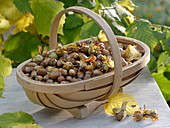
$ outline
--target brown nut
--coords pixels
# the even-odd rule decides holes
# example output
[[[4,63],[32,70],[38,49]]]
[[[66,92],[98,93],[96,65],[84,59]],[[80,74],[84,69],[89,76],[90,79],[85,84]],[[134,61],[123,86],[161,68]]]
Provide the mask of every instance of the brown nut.
[[[49,79],[45,82],[48,83],[53,83],[53,80],[51,79]]]
[[[75,76],[76,75],[76,71],[74,69],[70,69],[69,72],[70,77],[71,76]]]
[[[68,81],[72,81],[73,78],[70,76],[66,76],[66,80]]]
[[[84,75],[83,80],[85,80],[91,78],[90,74],[85,74],[85,77]]]
[[[70,81],[73,82],[77,82],[79,80],[75,78],[74,78]]]
[[[44,81],[46,81],[50,78],[49,75],[45,75],[43,78]]]
[[[66,69],[61,68],[60,70],[61,74],[61,75],[66,76],[68,75],[66,74],[68,74]]]
[[[37,63],[31,62],[30,61],[27,65],[27,66],[32,67],[38,66],[37,65]]]
[[[39,68],[41,69],[37,69],[37,73],[38,75],[42,75],[43,76],[47,74],[47,70],[43,68]]]
[[[30,76],[32,77],[30,78],[35,78],[37,76],[37,72],[36,71],[32,71]]]
[[[47,67],[46,68],[47,72],[53,72],[51,71],[55,68],[53,66],[49,66]]]
[[[31,68],[27,66],[24,66],[23,68],[23,72],[26,73],[30,73],[31,72]]]
[[[103,49],[102,52],[102,54],[107,56],[111,53],[106,49]]]
[[[92,73],[91,71],[90,71],[86,71],[85,74],[89,74],[91,77]]]
[[[67,84],[71,82],[68,81],[63,81],[59,84]]]
[[[84,77],[84,73],[79,71],[78,73],[77,71],[77,77],[79,78],[83,78]]]
[[[44,78],[40,75],[39,75],[35,77],[35,80],[38,81],[42,81],[43,79]]]
[[[58,71],[54,72],[51,72],[49,75],[50,78],[54,80],[55,79],[56,79],[60,76],[60,72]]]
[[[103,74],[100,70],[96,69],[92,71],[93,75],[94,76],[98,76]]]
[[[63,66],[63,65],[62,61],[63,62],[60,58],[57,62],[57,65],[59,68]]]
[[[63,76],[59,76],[57,79],[58,83],[59,82],[65,81],[65,77]]]
[[[42,61],[43,61],[43,56],[38,54],[39,55],[34,56],[32,59],[32,61],[38,63]]]

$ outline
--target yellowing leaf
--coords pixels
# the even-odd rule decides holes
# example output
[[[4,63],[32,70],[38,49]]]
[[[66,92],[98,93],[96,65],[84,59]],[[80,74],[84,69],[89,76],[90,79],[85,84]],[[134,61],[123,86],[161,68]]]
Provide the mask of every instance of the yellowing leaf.
[[[132,95],[125,93],[119,93],[121,92],[117,93],[108,98],[108,102],[104,105],[104,109],[107,114],[109,114],[113,115],[113,113],[112,109],[116,107],[122,108],[121,107],[122,103],[126,101],[128,101],[126,108],[127,114],[128,115],[132,115],[135,111],[139,110],[139,107],[135,99]]]
[[[129,11],[133,12],[136,6],[135,5],[131,0],[122,0],[118,2],[118,4],[124,7],[128,8]]]
[[[0,0],[0,14],[1,14],[8,20],[13,21],[13,22],[17,20],[23,15],[15,6],[13,2],[13,0]]]
[[[136,48],[136,46],[128,45],[127,49],[125,50],[125,54],[124,54],[127,61],[130,62],[133,60],[137,60],[141,58],[142,54],[142,53],[139,52]]]
[[[33,24],[34,18],[34,16],[29,12],[28,12],[24,13],[24,15],[18,20],[13,24],[17,25],[17,26],[13,31],[13,33],[17,33],[22,31],[27,32],[26,28],[31,24]]]
[[[11,26],[9,23],[9,21],[5,19],[5,17],[0,14],[0,34],[1,34],[9,30]],[[1,43],[1,39],[0,41]]]
[[[104,32],[101,30],[98,35],[98,39],[102,42],[107,42],[108,40]]]
[[[14,128],[43,128],[41,126],[34,124],[18,124],[18,125],[11,127]]]
[[[10,59],[6,58],[2,55],[0,55],[0,72],[4,78],[5,77],[11,75],[12,70],[11,61]]]

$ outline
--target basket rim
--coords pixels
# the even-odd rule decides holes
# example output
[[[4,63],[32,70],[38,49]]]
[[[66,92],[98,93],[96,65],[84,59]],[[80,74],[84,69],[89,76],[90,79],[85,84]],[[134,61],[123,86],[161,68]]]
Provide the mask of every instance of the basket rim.
[[[54,88],[57,89],[57,88],[61,89],[62,88],[64,89],[66,87],[73,87],[74,89],[69,91],[75,92],[74,91],[86,90],[85,89],[85,87],[88,82],[91,81],[90,83],[95,80],[99,80],[105,78],[103,77],[107,77],[111,75],[114,75],[114,71],[109,72],[101,75],[99,76],[93,77],[89,79],[75,82],[67,84],[53,84],[45,83],[38,81],[33,80],[26,76],[24,74],[22,71],[23,66],[32,60],[30,59],[25,61],[18,66],[16,70],[17,78],[18,82],[24,87],[34,91],[36,90],[37,91],[48,92],[48,89],[52,90],[50,89]],[[123,66],[122,71],[124,72],[128,72],[134,67],[137,65],[138,65],[138,68],[142,68],[149,62],[150,56],[150,51],[148,46],[144,43],[140,41],[129,37],[121,36],[116,36],[116,37],[118,41],[119,42],[123,41],[124,43],[131,44],[135,44],[141,46],[143,48],[144,52],[143,56],[138,60],[129,65],[125,66]],[[84,42],[89,40],[91,38],[86,38],[88,39],[84,39],[76,42]],[[29,84],[27,85],[23,84],[22,81],[24,81]],[[42,90],[38,90],[41,88],[42,88]],[[55,92],[58,90],[54,90]],[[52,51],[51,49],[49,52]],[[77,43],[75,42],[74,42],[72,43]],[[145,61],[143,60],[146,59]],[[128,42],[126,41],[130,41]]]

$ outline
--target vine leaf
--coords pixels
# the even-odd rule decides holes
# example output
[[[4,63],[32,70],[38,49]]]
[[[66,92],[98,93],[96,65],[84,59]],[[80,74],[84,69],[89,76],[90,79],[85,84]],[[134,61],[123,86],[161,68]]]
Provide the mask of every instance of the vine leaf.
[[[152,73],[152,75],[158,84],[162,92],[164,97],[166,100],[167,101],[169,101],[170,99],[170,90],[169,92],[170,88],[170,85],[169,87],[170,83],[170,80],[166,77],[164,73],[166,72],[170,72],[170,64],[169,65],[163,66],[159,68],[158,67],[158,72],[156,73]],[[168,68],[169,70],[167,70]]]
[[[79,1],[77,0],[58,0],[64,3],[64,7],[66,8],[76,5],[76,3]]]
[[[41,44],[39,40],[36,36],[34,36],[29,33],[20,32],[14,35],[10,35],[6,41],[5,40],[4,46],[5,50],[4,55],[5,56],[9,58],[14,61],[15,64],[18,64],[30,58],[38,52],[37,50],[37,46]]]
[[[10,21],[14,21],[13,22],[17,20],[23,15],[16,7],[13,3],[13,0],[0,0],[0,14],[1,14],[7,19]]]
[[[63,8],[64,4],[61,2],[54,2],[51,0],[33,0],[31,4],[31,6],[35,20],[34,22],[38,33],[43,35],[44,36],[49,36],[51,25],[53,20],[57,13],[58,13],[65,8]],[[59,25],[58,32],[59,34],[63,34],[63,25],[65,22],[65,14],[61,19]]]
[[[135,5],[131,0],[120,0],[122,1],[118,1],[117,3],[122,6],[128,8],[129,11],[133,12],[136,6]]]
[[[164,63],[169,56],[168,52],[162,52],[159,56],[158,60],[157,61],[157,66],[159,66]]]
[[[81,30],[81,26],[77,27],[73,29],[64,29],[64,35],[59,35],[60,41],[61,39],[62,44],[67,44],[80,40],[81,38],[80,34],[79,34]]]
[[[3,77],[5,77],[11,75],[12,70],[11,61],[10,59],[6,58],[2,55],[0,55],[0,72]]]
[[[75,15],[74,14],[72,15],[67,16],[66,21],[64,25],[64,28],[67,29],[73,29],[77,27],[82,25],[83,24],[83,20]]]
[[[138,20],[140,21],[135,20],[126,30],[126,36],[134,38],[144,42],[145,43],[149,46],[151,51],[153,52],[155,46],[159,43],[160,39],[161,38],[155,35],[157,35],[157,31],[153,31],[150,27],[151,24],[149,24],[151,23],[145,20]]]
[[[122,103],[126,101],[128,101],[126,108],[127,112],[127,115],[132,115],[135,111],[139,110],[139,107],[135,99],[132,95],[125,93],[119,93],[121,92],[117,93],[108,98],[108,102],[104,105],[104,109],[107,114],[111,114],[112,115],[114,114],[112,110],[113,108],[117,108],[115,107],[121,108]]]
[[[34,17],[31,13],[27,12],[25,12],[23,16],[13,24],[17,25],[15,29],[14,28],[13,33],[17,33],[23,31],[23,32],[27,32],[26,28],[31,24],[33,24]]]
[[[91,9],[93,9],[95,6],[93,2],[94,1],[85,0],[81,0],[83,1],[78,1],[77,6],[80,6],[85,7]]]
[[[29,123],[31,127],[31,125],[31,124],[35,123],[35,122],[32,116],[24,112],[20,111],[13,113],[5,113],[1,115],[0,116],[0,127],[3,128],[12,128],[10,127],[15,128],[21,128],[16,126],[18,125],[20,126],[24,125],[23,126],[22,128],[27,128],[24,126],[30,126],[28,125]],[[33,128],[42,128],[40,127],[32,127]],[[32,126],[34,126],[33,124]],[[21,124],[23,125],[20,125]],[[15,126],[17,127],[14,127]]]
[[[16,7],[17,7],[19,11],[23,13],[28,12],[30,12],[31,14],[32,11],[30,7],[30,5],[29,0],[23,0],[21,1],[17,0],[13,0],[14,3]]]
[[[82,26],[80,34],[83,39],[85,38],[89,38],[91,36],[97,36],[100,30],[101,30],[99,26],[98,27],[98,23],[97,25],[94,21],[91,20],[86,23],[82,25],[84,26]]]

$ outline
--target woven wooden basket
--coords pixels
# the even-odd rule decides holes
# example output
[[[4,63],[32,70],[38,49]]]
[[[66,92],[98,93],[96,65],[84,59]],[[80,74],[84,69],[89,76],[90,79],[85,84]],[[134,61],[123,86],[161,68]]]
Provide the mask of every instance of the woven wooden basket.
[[[83,13],[90,17],[102,28],[106,35],[109,41],[110,47],[111,45],[112,54],[114,61],[115,67],[114,71],[95,77],[89,79],[71,83],[69,84],[51,84],[39,82],[32,80],[26,76],[22,71],[23,66],[32,60],[30,59],[24,62],[17,67],[17,80],[22,86],[25,91],[28,98],[33,102],[40,105],[48,108],[57,109],[63,109],[67,110],[75,117],[79,118],[83,118],[87,116],[87,110],[84,105],[92,101],[99,100],[104,100],[113,94],[117,92],[123,86],[127,84],[136,78],[144,67],[149,61],[150,56],[150,52],[148,46],[141,42],[137,40],[131,38],[120,36],[115,36],[108,24],[98,15],[90,10],[82,7],[71,7],[64,10],[57,14],[54,20],[51,28],[50,39],[50,49],[53,50],[57,47],[57,30],[59,22],[63,14],[72,11],[76,12]],[[126,66],[122,68],[122,63],[121,56],[118,45],[118,41],[120,43],[137,45],[138,49],[140,49],[144,53],[142,57],[137,61],[130,65]],[[90,39],[85,39],[77,42],[85,42]]]

